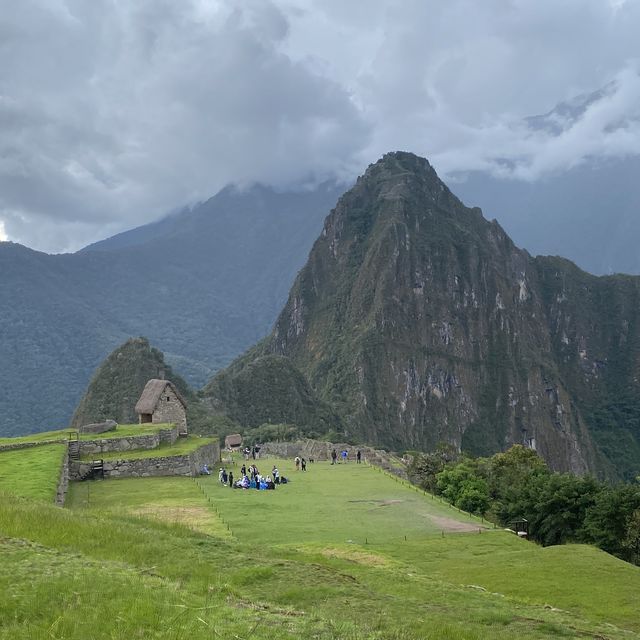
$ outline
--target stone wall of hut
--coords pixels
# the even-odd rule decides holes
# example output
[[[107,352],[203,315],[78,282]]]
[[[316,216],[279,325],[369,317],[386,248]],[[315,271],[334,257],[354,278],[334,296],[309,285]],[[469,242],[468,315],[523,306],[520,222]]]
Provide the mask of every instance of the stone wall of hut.
[[[152,423],[173,423],[177,425],[180,433],[187,432],[187,425],[186,412],[184,407],[171,387],[168,384],[159,399],[157,404],[156,409],[152,415]]]

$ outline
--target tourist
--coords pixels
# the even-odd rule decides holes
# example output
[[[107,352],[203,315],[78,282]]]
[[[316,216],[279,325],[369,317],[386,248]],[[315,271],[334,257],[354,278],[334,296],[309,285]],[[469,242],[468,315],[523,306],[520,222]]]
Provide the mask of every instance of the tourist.
[[[246,475],[247,472],[246,467],[246,466],[243,462],[243,464],[240,471],[242,476]]]
[[[300,469],[300,463],[301,461],[299,456],[296,456],[294,460],[295,464],[296,471],[299,471]]]
[[[228,486],[232,488],[233,486],[233,482],[234,478],[233,473],[232,471],[229,471],[228,478]]]
[[[348,462],[348,452],[345,448],[341,453],[341,457],[343,462],[346,463]]]
[[[221,482],[224,486],[225,484],[226,486],[228,477],[226,469],[223,469],[222,473]]]
[[[220,468],[219,471],[219,480],[222,484],[223,469],[224,468]]]
[[[357,463],[360,464],[361,462],[361,452],[362,451],[358,450],[356,455]]]
[[[210,472],[208,468],[208,465],[205,463],[203,466],[202,470],[202,474],[205,475],[210,475]]]
[[[300,465],[301,463],[301,470],[304,472],[306,472],[306,461],[304,457],[302,457],[301,460]]]
[[[337,453],[334,447],[331,453],[331,457],[332,461],[331,463],[332,465],[336,464],[337,454]]]
[[[273,480],[275,484],[280,484],[280,476],[279,471],[275,465],[273,466],[272,472]]]

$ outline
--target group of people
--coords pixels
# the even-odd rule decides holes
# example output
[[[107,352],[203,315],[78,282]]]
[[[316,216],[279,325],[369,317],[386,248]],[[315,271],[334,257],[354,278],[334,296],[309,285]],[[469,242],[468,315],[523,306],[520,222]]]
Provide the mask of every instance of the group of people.
[[[340,457],[342,462],[347,463],[349,459],[349,453],[347,449],[343,449],[340,453]],[[334,447],[331,453],[331,465],[337,464],[338,453]],[[356,461],[359,465],[361,463],[362,455],[360,450],[357,450],[356,457]]]
[[[262,475],[255,464],[250,464],[248,468],[244,463],[240,470],[241,479],[234,482],[234,478],[232,470],[227,473],[225,468],[220,468],[219,475],[219,482],[232,488],[266,490],[274,490],[276,485],[289,483],[288,479],[280,474],[278,468],[274,465],[270,476],[266,476]]]
[[[296,471],[302,470],[300,471],[306,472],[306,468],[307,462],[304,457],[296,456],[294,460],[295,465]]]
[[[256,459],[260,459],[260,452],[261,448],[259,445],[255,445],[250,448],[248,446],[243,449],[244,460],[249,460],[249,458]]]

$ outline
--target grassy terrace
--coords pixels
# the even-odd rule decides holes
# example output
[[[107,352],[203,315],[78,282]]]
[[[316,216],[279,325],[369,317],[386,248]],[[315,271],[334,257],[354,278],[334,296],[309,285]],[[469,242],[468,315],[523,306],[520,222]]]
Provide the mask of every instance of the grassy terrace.
[[[218,485],[215,478],[148,478],[73,483],[67,510],[12,498],[0,500],[0,589],[13,597],[0,599],[0,639],[24,640],[34,638],[188,638],[195,640],[218,638],[349,640],[487,639],[604,638],[608,640],[640,638],[637,598],[640,587],[640,571],[590,547],[575,545],[544,549],[498,530],[477,532],[478,523],[368,466],[316,464],[305,474],[295,472],[289,462],[276,461],[284,474],[293,477],[293,482],[272,492],[232,490]],[[456,528],[471,525],[475,533],[456,533]],[[260,461],[259,468],[269,470],[274,461]],[[364,530],[373,532],[366,544],[361,541]]]
[[[0,452],[0,492],[41,500],[52,501],[55,497],[60,471],[66,451],[66,446],[61,444],[52,444],[45,446],[27,449]]]
[[[85,455],[80,458],[83,460],[92,460],[98,458],[105,460],[127,460],[185,455],[204,445],[217,441],[217,438],[211,437],[203,437],[196,435],[190,435],[183,438],[179,438],[173,445],[165,444],[161,444],[158,448],[152,449],[134,449],[123,452],[111,452]]]
[[[218,482],[217,475],[199,478],[198,482],[238,538],[249,541],[255,530],[266,531],[282,523],[278,528],[278,542],[299,544],[308,542],[369,544],[416,539],[451,531],[476,532],[489,526],[479,519],[460,512],[432,496],[426,496],[408,484],[367,465],[351,463],[332,465],[325,463],[307,464],[307,472],[296,471],[291,461],[270,459],[255,461],[261,472],[269,474],[274,464],[292,482],[272,492],[231,490]],[[239,476],[240,463],[230,469]],[[314,512],[310,518],[310,506]]]
[[[129,425],[118,425],[115,431],[106,432],[102,434],[86,434],[80,435],[80,440],[88,440],[116,438],[154,433],[162,429],[170,428],[173,425],[167,424],[131,424]],[[0,445],[8,444],[37,442],[39,443],[60,440],[68,440],[69,434],[75,431],[71,429],[58,430],[38,433],[12,438],[0,438]]]

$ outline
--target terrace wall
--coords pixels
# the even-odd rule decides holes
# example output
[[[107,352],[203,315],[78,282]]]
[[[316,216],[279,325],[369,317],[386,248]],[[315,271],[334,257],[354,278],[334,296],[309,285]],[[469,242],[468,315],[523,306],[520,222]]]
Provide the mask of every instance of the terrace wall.
[[[199,474],[204,464],[213,465],[220,459],[220,450],[218,441],[202,446],[188,454],[173,456],[136,459],[125,459],[104,461],[104,478],[133,477],[174,476],[178,475],[187,476],[195,476]],[[71,479],[79,479],[86,475],[91,469],[91,462],[71,462]]]
[[[64,506],[69,483],[70,474],[68,453],[66,451],[63,458],[63,464],[61,470],[56,492],[55,504],[59,506]]]
[[[174,444],[178,437],[178,427],[174,426],[166,429],[162,429],[157,432],[134,436],[128,436],[80,441],[79,445],[80,449],[80,455],[94,455],[111,452],[124,452],[136,449],[153,449],[158,447],[162,443]]]

